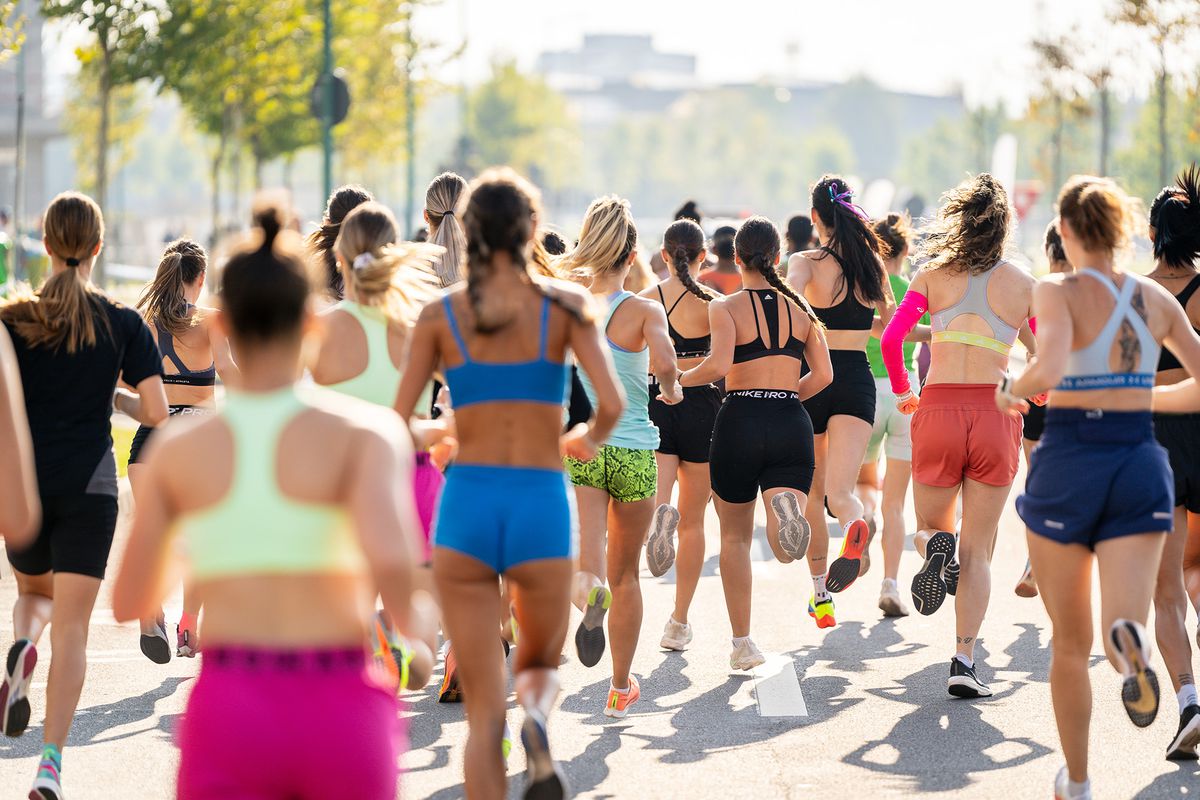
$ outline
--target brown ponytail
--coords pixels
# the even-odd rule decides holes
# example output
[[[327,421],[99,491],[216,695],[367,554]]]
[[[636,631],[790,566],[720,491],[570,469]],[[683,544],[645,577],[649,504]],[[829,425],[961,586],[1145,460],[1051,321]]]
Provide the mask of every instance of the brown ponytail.
[[[205,273],[207,266],[207,257],[202,247],[196,242],[186,239],[182,239],[169,244],[165,250],[154,279],[144,290],[136,306],[149,324],[159,324],[172,334],[177,334],[193,326],[197,320],[189,313],[188,304],[184,292],[186,286],[193,283]]]
[[[690,266],[705,248],[705,237],[703,231],[697,223],[689,219],[680,219],[667,228],[663,238],[663,248],[668,251],[670,263],[685,289],[705,302],[710,302],[716,297],[711,291],[696,282],[690,271]]]
[[[309,235],[306,242],[310,252],[325,268],[328,291],[335,299],[340,299],[344,293],[344,283],[333,253],[333,248],[339,232],[341,223],[348,213],[360,204],[373,200],[373,195],[365,188],[355,185],[345,185],[335,189],[328,199],[321,226]]]
[[[760,273],[769,284],[799,307],[816,327],[824,327],[805,299],[784,281],[775,267],[775,263],[780,253],[781,243],[778,232],[769,219],[759,216],[748,218],[741,226],[735,238],[735,248],[737,257],[744,266],[755,270]]]
[[[68,353],[96,346],[98,324],[108,336],[111,332],[102,297],[106,296],[81,276],[77,267],[94,256],[103,239],[104,225],[100,208],[91,198],[76,192],[64,192],[56,197],[47,208],[43,220],[45,244],[51,255],[64,261],[67,267],[49,277],[39,291],[13,297],[0,311],[0,318],[12,325],[17,334],[31,346],[57,349],[65,346]]]

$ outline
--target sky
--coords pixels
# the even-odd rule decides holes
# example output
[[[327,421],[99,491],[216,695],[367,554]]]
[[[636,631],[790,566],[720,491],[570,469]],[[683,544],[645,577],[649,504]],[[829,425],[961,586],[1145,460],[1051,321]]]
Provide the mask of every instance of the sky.
[[[452,82],[479,80],[487,74],[490,62],[497,57],[511,57],[530,69],[541,51],[578,47],[584,33],[650,33],[658,50],[697,54],[700,79],[713,83],[767,80],[840,81],[863,74],[892,89],[937,94],[962,90],[969,103],[1006,101],[1014,111],[1023,106],[1034,86],[1033,61],[1027,43],[1036,36],[1080,29],[1079,46],[1085,58],[1101,58],[1114,47],[1130,45],[1104,21],[1105,0],[691,0],[446,0],[418,12],[414,26],[424,38],[468,45],[460,61],[437,72],[437,77]],[[1149,59],[1142,53],[1132,57],[1129,71],[1148,74]],[[1191,41],[1188,51],[1200,55],[1200,42]]]

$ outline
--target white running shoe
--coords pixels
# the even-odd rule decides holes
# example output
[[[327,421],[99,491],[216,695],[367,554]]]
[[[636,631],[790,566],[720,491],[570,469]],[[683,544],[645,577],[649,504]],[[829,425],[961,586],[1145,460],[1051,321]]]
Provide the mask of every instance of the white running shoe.
[[[1092,795],[1090,789],[1090,782],[1086,787],[1082,793],[1071,794],[1069,790],[1069,776],[1067,767],[1063,766],[1060,770],[1056,778],[1055,785],[1055,800],[1092,800]]]
[[[665,625],[660,645],[664,649],[676,651],[684,651],[693,639],[692,627],[687,623],[677,623],[672,616]]]
[[[766,659],[751,640],[747,637],[739,644],[735,646],[730,656],[730,665],[733,669],[746,671],[763,664]]]
[[[664,503],[658,506],[654,515],[652,531],[646,544],[646,560],[648,569],[654,577],[660,577],[666,573],[674,563],[676,555],[674,539],[681,515],[673,506]]]
[[[805,558],[810,543],[811,533],[809,523],[802,514],[796,494],[790,491],[784,491],[772,497],[770,503],[779,523],[779,547],[794,560],[801,560]]]
[[[896,583],[883,580],[878,605],[885,617],[903,617],[908,616],[909,612],[902,599]]]

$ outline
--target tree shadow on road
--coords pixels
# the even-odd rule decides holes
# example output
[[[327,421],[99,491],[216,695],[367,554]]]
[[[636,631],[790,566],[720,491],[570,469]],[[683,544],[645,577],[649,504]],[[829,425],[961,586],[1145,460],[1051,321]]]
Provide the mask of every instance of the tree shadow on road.
[[[871,690],[872,694],[915,705],[915,710],[903,716],[884,739],[868,741],[842,759],[844,763],[872,771],[910,779],[909,790],[917,793],[955,791],[971,785],[973,774],[1011,768],[1040,758],[1052,752],[1050,748],[1025,737],[1011,737],[983,720],[980,704],[988,700],[970,701],[950,699],[945,693],[946,666],[939,662],[903,678],[896,690]],[[1025,684],[1016,682],[996,693],[995,698],[1004,698]],[[953,769],[940,769],[938,764],[954,764]]]
[[[122,699],[112,703],[82,708],[77,711],[68,738],[67,747],[75,748],[108,743],[140,735],[152,730],[160,731],[168,738],[173,738],[175,724],[182,714],[162,715],[153,727],[142,726],[116,735],[104,736],[108,731],[120,726],[128,726],[151,719],[155,714],[155,705],[160,701],[173,695],[182,683],[191,681],[192,677],[167,677],[155,688],[136,696]],[[14,759],[40,755],[42,748],[41,726],[31,726],[21,738],[0,740],[0,759]],[[44,699],[41,708],[34,707],[35,719],[44,713]]]
[[[830,669],[847,672],[861,672],[866,670],[869,662],[885,659],[906,657],[927,646],[917,642],[906,642],[893,619],[880,619],[868,628],[862,622],[856,621],[843,622],[826,634],[819,644],[806,646],[796,651],[801,660],[798,665],[804,671],[817,662],[827,663]]]
[[[1135,795],[1132,800],[1166,800],[1170,798],[1191,798],[1195,796],[1197,787],[1200,783],[1200,764],[1194,761],[1189,762],[1173,762],[1177,768],[1173,771],[1159,776]]]

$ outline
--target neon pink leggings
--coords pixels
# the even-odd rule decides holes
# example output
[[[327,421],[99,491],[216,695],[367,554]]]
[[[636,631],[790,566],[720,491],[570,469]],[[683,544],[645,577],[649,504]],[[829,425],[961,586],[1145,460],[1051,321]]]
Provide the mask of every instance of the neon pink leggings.
[[[179,800],[393,800],[396,796],[399,757],[404,737],[395,696],[369,678],[363,653],[358,649],[287,651],[208,647],[202,656],[204,662],[177,735],[182,753],[177,792]]]
[[[414,496],[424,538],[422,543],[424,563],[428,564],[432,558],[431,534],[442,488],[445,482],[443,474],[431,463],[428,453],[418,453],[413,474]]]

